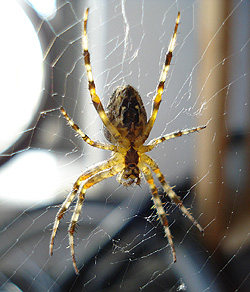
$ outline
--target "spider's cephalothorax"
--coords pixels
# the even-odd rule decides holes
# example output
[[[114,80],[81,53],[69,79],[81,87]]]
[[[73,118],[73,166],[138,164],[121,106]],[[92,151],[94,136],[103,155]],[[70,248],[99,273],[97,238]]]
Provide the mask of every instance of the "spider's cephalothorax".
[[[127,85],[117,87],[110,98],[107,106],[106,113],[110,121],[116,128],[118,130],[122,137],[126,137],[129,141],[133,143],[137,137],[141,135],[145,128],[147,121],[147,117],[145,109],[141,98],[137,90],[135,90],[131,85]],[[104,132],[106,139],[113,144],[117,142],[112,136],[105,126]]]
[[[91,146],[102,149],[112,151],[111,157],[107,160],[92,167],[81,174],[74,184],[72,191],[65,200],[57,213],[54,224],[50,244],[50,254],[52,254],[55,236],[61,219],[75,198],[78,198],[75,207],[70,223],[68,231],[71,254],[76,273],[79,273],[76,263],[74,248],[74,240],[73,235],[75,230],[85,197],[86,191],[94,185],[106,179],[116,175],[119,183],[128,186],[134,183],[139,185],[141,177],[143,175],[149,186],[152,196],[153,202],[171,248],[174,263],[176,260],[176,254],[165,211],[163,206],[154,181],[153,174],[154,173],[162,187],[173,203],[177,205],[186,217],[188,217],[199,230],[203,232],[202,228],[189,212],[183,204],[181,200],[166,181],[156,162],[151,157],[146,154],[159,144],[167,140],[204,129],[205,126],[175,132],[152,140],[146,145],[144,145],[153,127],[158,111],[167,75],[176,41],[177,31],[180,17],[180,13],[178,13],[174,30],[168,49],[153,104],[150,118],[147,120],[146,112],[141,98],[139,94],[132,86],[128,85],[121,86],[116,89],[112,95],[107,106],[106,112],[96,92],[90,61],[90,54],[88,50],[87,24],[89,8],[84,13],[84,25],[82,41],[83,47],[83,53],[89,86],[89,90],[93,104],[103,123],[105,136],[111,144],[103,143],[91,140],[73,121],[62,107],[60,108],[63,115],[70,125],[81,137],[85,142]]]
[[[121,171],[117,177],[117,181],[125,186],[129,186],[135,183],[140,186],[140,178],[141,176],[140,171],[138,167],[139,160],[139,156],[137,151],[134,147],[133,143],[131,143],[131,145],[128,149],[124,157],[124,162],[125,166],[123,170]]]

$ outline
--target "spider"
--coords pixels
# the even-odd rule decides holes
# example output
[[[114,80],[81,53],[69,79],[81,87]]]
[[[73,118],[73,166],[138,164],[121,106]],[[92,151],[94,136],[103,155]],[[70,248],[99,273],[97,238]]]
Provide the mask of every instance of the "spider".
[[[141,177],[144,176],[149,186],[151,192],[154,205],[172,251],[173,262],[176,262],[176,253],[168,223],[167,217],[153,178],[153,173],[155,174],[165,192],[170,198],[202,233],[203,229],[186,208],[171,186],[166,181],[156,162],[146,154],[159,144],[167,140],[204,129],[207,126],[202,126],[175,132],[154,139],[146,145],[143,144],[147,140],[156,119],[166,79],[176,42],[177,30],[180,18],[180,12],[178,12],[173,34],[168,49],[155,96],[153,102],[151,115],[148,120],[142,100],[136,89],[129,85],[120,86],[115,89],[108,103],[106,111],[97,95],[90,62],[90,54],[88,50],[87,25],[89,8],[87,8],[84,15],[84,20],[82,40],[83,54],[87,75],[90,95],[94,106],[104,125],[104,136],[111,144],[91,140],[68,115],[63,107],[60,108],[61,112],[69,124],[85,142],[91,146],[102,149],[112,151],[111,157],[107,160],[100,163],[86,170],[76,181],[73,186],[72,192],[68,195],[58,211],[55,219],[50,242],[50,253],[52,256],[55,236],[61,219],[75,198],[78,197],[68,229],[69,243],[73,265],[77,275],[79,272],[76,262],[74,248],[74,240],[73,236],[84,201],[86,191],[94,185],[106,179],[117,175],[117,181],[124,186],[129,186],[133,184],[140,185]]]

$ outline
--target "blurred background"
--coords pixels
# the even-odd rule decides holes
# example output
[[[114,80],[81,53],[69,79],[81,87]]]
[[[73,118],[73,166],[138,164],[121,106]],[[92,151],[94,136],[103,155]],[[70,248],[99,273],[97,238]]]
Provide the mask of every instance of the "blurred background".
[[[250,279],[250,196],[249,192],[250,152],[249,107],[250,39],[250,2],[246,0],[154,1],[131,0],[123,1],[73,1],[57,0],[36,1],[13,0],[1,2],[1,44],[0,151],[0,291],[228,291],[249,291]],[[105,141],[100,119],[91,103],[81,49],[82,19],[86,7],[90,8],[88,26],[89,48],[97,92],[105,106],[116,86],[127,83],[138,89],[149,116],[153,99],[178,12],[182,12],[177,41],[158,116],[149,140],[174,131],[207,124],[206,130],[162,143],[149,154],[159,165],[166,178],[205,230],[203,237],[168,199],[162,196],[177,254],[177,263],[173,264],[170,248],[154,211],[148,186],[143,182],[141,187],[123,188],[112,178],[88,190],[75,237],[75,249],[80,275],[75,275],[68,247],[67,229],[73,206],[61,221],[55,242],[53,257],[49,256],[48,248],[52,226],[58,208],[70,191],[76,178],[88,168],[108,157],[110,153],[86,145],[66,123],[59,110],[61,105],[86,134],[95,140]]]

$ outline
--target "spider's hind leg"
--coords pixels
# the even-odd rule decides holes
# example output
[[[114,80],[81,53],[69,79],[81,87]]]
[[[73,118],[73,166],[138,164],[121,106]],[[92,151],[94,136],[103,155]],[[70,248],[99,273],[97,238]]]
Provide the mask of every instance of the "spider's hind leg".
[[[123,143],[122,142],[127,139],[121,137],[121,135],[114,125],[111,123],[104,109],[100,99],[96,92],[95,82],[94,81],[91,64],[90,57],[90,53],[88,49],[87,25],[88,19],[88,18],[89,8],[87,8],[84,14],[84,23],[83,27],[82,44],[83,54],[88,81],[89,86],[89,90],[93,104],[95,108],[103,123],[108,130],[117,142]]]
[[[168,47],[168,51],[166,55],[165,62],[163,65],[163,67],[159,81],[156,95],[154,98],[152,109],[152,112],[140,141],[138,141],[138,144],[142,144],[148,137],[151,131],[156,119],[160,104],[166,80],[173,54],[173,51],[175,47],[177,35],[177,31],[179,23],[180,17],[180,13],[179,11],[176,20],[174,31]]]

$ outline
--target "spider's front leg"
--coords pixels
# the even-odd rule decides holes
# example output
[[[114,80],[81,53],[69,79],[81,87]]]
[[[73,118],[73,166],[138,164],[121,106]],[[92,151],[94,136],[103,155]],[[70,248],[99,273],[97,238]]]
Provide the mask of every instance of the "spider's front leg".
[[[101,163],[88,170],[81,175],[74,184],[72,192],[68,196],[58,211],[54,222],[49,248],[50,254],[53,255],[53,250],[54,242],[57,231],[60,221],[63,217],[65,213],[73,201],[75,197],[78,192],[83,181],[87,180],[81,189],[78,199],[71,221],[69,229],[69,236],[71,252],[73,263],[76,273],[78,273],[78,269],[76,265],[75,257],[74,253],[73,234],[75,230],[76,225],[82,206],[84,199],[85,193],[88,188],[97,183],[118,173],[123,166],[123,165],[119,164],[118,158],[115,155],[107,161]]]
[[[156,175],[163,188],[166,193],[170,198],[179,208],[186,217],[203,233],[204,231],[203,229],[198,222],[194,218],[191,214],[183,204],[182,200],[177,195],[173,190],[171,186],[166,182],[164,176],[160,170],[158,166],[154,161],[154,160],[147,155],[145,154],[144,153],[141,157],[141,161],[142,161],[150,166],[150,167]]]
[[[153,178],[150,168],[144,163],[140,162],[138,165],[140,169],[144,175],[147,182],[149,184],[150,190],[152,194],[152,198],[159,218],[162,225],[164,229],[165,235],[168,239],[168,241],[170,245],[173,257],[173,261],[176,262],[176,253],[169,226],[166,214],[164,209],[160,198],[155,184]]]
[[[53,230],[51,236],[50,244],[49,248],[50,254],[52,256],[53,252],[54,241],[60,221],[71,204],[75,197],[80,187],[81,183],[87,179],[95,174],[111,167],[113,164],[112,160],[110,160],[100,163],[92,168],[87,170],[78,178],[74,184],[72,192],[69,194],[61,206],[56,215],[56,217],[54,223]]]
[[[76,189],[72,192],[71,192],[63,203],[56,215],[56,216],[53,227],[50,241],[49,248],[49,252],[52,257],[53,253],[54,242],[57,231],[60,221],[63,217],[65,213],[71,204],[74,199],[77,192],[77,189]],[[79,178],[76,183],[77,183],[80,178]]]
[[[85,194],[87,190],[88,189],[94,185],[106,179],[116,175],[118,173],[124,168],[124,164],[117,164],[112,167],[111,168],[96,174],[89,178],[84,184],[81,189],[79,193],[77,202],[71,219],[68,231],[70,248],[73,264],[76,274],[79,274],[79,271],[76,262],[74,248],[74,240],[73,235],[75,231],[76,226],[82,207],[85,198]],[[114,164],[116,163],[113,159]]]

